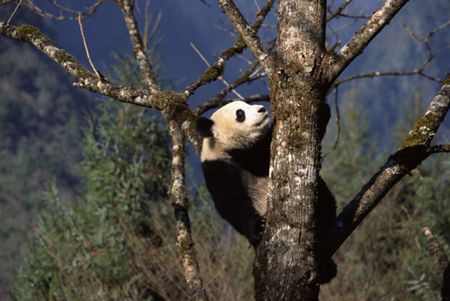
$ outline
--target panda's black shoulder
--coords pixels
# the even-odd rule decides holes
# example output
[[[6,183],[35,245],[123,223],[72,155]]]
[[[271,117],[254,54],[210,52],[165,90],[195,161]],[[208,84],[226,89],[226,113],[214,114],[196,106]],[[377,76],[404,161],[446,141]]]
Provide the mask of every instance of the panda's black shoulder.
[[[270,160],[270,147],[272,136],[272,128],[266,134],[263,139],[259,141],[251,147],[231,150],[229,153],[233,158],[241,167],[254,175],[258,177],[268,177],[269,172]]]
[[[212,179],[217,180],[223,179],[224,176],[236,178],[240,173],[240,169],[238,165],[234,162],[230,160],[226,159],[215,159],[213,160],[206,160],[202,161],[202,167],[204,174],[208,179]]]

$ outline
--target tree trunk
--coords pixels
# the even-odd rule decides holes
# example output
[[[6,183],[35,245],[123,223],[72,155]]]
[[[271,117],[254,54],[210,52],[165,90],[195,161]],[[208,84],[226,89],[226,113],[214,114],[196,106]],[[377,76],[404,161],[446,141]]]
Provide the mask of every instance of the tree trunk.
[[[319,292],[316,252],[317,248],[316,229],[316,213],[321,152],[320,145],[323,132],[323,125],[320,121],[323,113],[320,109],[324,105],[327,87],[321,84],[321,62],[324,50],[325,2],[320,0],[311,1],[303,0],[279,0],[279,20],[277,52],[274,56],[276,68],[271,76],[271,97],[275,128],[271,149],[271,162],[267,226],[262,242],[257,251],[254,273],[255,277],[256,300],[317,300]]]

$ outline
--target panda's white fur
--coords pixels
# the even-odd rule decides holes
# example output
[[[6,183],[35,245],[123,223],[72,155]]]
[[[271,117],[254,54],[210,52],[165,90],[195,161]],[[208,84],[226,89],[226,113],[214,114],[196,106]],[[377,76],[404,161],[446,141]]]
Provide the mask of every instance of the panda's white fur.
[[[257,247],[261,239],[264,228],[267,203],[268,177],[270,161],[270,147],[272,132],[271,119],[262,105],[250,105],[241,101],[235,101],[225,105],[212,114],[211,118],[199,117],[197,125],[198,131],[202,138],[201,162],[206,184],[214,201],[216,208],[222,217],[228,221],[236,230],[246,237],[253,246]],[[317,220],[319,240],[318,252],[319,258],[319,282],[324,283],[332,279],[336,273],[336,267],[327,250],[334,230],[336,209],[334,197],[323,180],[319,177],[319,198],[318,209],[320,213]],[[322,135],[326,132],[324,128]]]
[[[250,105],[242,101],[233,101],[222,107],[213,113],[210,119],[215,123],[212,129],[212,136],[208,137],[204,137],[202,145],[201,156],[201,161],[220,159],[231,157],[226,151],[237,149],[244,149],[252,146],[266,135],[270,128],[271,124],[271,120],[263,105]],[[236,112],[241,109],[245,114],[245,120],[241,122],[236,121]],[[214,144],[209,142],[213,140]]]

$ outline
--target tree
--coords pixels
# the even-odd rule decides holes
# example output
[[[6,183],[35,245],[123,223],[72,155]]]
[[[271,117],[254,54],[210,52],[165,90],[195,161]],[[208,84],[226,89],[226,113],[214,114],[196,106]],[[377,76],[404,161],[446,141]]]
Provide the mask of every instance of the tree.
[[[321,214],[318,210],[318,184],[321,165],[321,142],[329,117],[326,95],[346,79],[338,78],[408,1],[404,0],[387,0],[379,7],[344,45],[327,45],[326,22],[340,16],[348,16],[345,10],[352,1],[345,1],[336,7],[334,1],[279,0],[277,14],[278,20],[275,44],[265,47],[257,33],[275,1],[269,0],[259,10],[254,25],[249,24],[232,0],[218,0],[239,36],[234,45],[220,55],[215,64],[208,68],[198,80],[181,92],[161,89],[149,58],[134,15],[134,0],[116,0],[115,4],[121,9],[129,33],[134,55],[140,69],[142,88],[118,85],[99,73],[91,62],[92,72],[85,68],[71,55],[56,46],[35,27],[28,25],[12,26],[9,21],[0,23],[0,33],[9,38],[29,43],[52,59],[74,77],[76,86],[105,95],[115,100],[151,108],[161,112],[169,125],[172,142],[172,179],[169,191],[174,206],[177,223],[177,243],[186,279],[194,300],[207,300],[200,276],[191,234],[187,209],[189,198],[185,185],[184,166],[186,138],[198,150],[201,145],[195,130],[196,117],[207,109],[219,106],[227,94],[241,84],[255,79],[255,70],[259,65],[268,81],[270,94],[250,97],[246,101],[270,100],[274,121],[274,134],[272,145],[267,224],[262,242],[257,251],[254,274],[257,300],[317,300],[319,292],[317,272],[317,254],[316,216]],[[405,136],[398,149],[361,189],[359,193],[342,209],[337,218],[335,239],[331,242],[327,257],[331,256],[353,232],[393,186],[432,154],[450,151],[449,145],[431,146],[431,142],[450,107],[450,79],[448,75],[425,113]],[[248,47],[256,59],[244,73],[217,96],[193,111],[187,104],[199,87],[220,78],[229,59]],[[78,16],[81,31],[82,18],[92,15],[97,7],[106,1],[99,0]],[[411,72],[411,74],[429,77],[424,71],[427,63]],[[43,13],[32,1],[25,1],[29,7]],[[62,7],[69,15],[73,10]],[[364,75],[368,77],[380,75],[375,73]]]

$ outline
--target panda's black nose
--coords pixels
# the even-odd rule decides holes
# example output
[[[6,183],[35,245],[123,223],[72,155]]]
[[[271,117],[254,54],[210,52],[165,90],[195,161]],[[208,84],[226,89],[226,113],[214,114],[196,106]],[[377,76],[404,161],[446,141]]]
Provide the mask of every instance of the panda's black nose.
[[[267,111],[266,110],[265,107],[261,107],[258,111],[259,113],[263,113]]]

